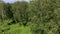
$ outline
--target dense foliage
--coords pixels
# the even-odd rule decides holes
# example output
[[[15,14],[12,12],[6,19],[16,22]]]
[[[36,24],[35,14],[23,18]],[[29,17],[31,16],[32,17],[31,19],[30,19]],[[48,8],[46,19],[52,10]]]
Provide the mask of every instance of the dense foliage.
[[[1,1],[0,2],[0,34],[60,34],[60,0],[34,0],[33,2],[33,0],[29,2],[22,1],[20,2],[18,1],[14,3],[5,3]]]

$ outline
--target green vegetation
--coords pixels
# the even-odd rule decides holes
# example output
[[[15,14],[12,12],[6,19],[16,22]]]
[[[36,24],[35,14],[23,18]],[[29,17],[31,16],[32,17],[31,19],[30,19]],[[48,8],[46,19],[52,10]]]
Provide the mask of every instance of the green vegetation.
[[[1,0],[0,3],[0,34],[60,34],[60,0],[34,0],[33,2],[33,0],[29,2],[22,1],[20,2],[18,1],[14,3],[5,3]]]

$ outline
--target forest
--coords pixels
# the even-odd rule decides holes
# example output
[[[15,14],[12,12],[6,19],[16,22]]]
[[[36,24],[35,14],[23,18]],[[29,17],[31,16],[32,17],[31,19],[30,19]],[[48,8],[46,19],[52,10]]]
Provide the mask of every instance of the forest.
[[[21,2],[19,1],[12,3],[6,3],[2,1],[0,1],[0,34],[60,34],[60,0],[31,0],[30,2],[22,1]]]

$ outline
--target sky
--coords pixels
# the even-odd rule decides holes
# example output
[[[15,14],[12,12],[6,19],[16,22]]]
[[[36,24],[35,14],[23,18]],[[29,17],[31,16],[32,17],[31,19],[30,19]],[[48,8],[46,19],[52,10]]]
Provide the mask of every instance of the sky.
[[[7,3],[10,2],[8,3],[13,3],[17,1],[22,1],[20,0],[2,0]],[[30,1],[28,0],[24,0],[28,2]]]

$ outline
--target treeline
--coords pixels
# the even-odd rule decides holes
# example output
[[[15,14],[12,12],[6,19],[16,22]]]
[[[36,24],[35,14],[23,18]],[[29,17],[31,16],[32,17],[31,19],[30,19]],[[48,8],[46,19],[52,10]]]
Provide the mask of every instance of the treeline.
[[[6,20],[13,20],[9,23],[6,24],[9,25],[10,25],[19,23],[20,25],[29,26],[31,27],[31,31],[35,34],[60,34],[60,0],[39,0],[35,1],[25,2],[26,1],[12,3],[3,3],[5,2],[0,3],[0,19],[4,25],[6,23],[2,21]]]

